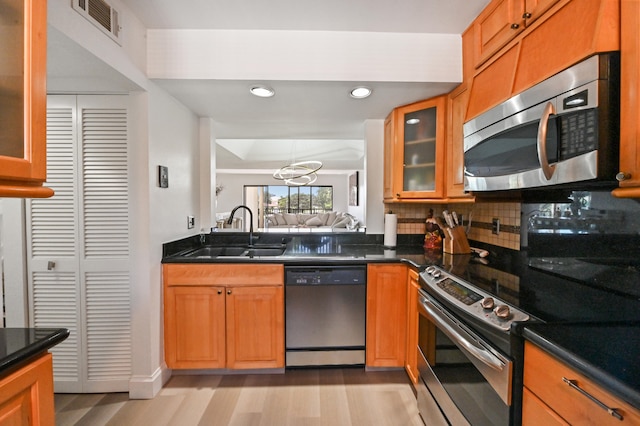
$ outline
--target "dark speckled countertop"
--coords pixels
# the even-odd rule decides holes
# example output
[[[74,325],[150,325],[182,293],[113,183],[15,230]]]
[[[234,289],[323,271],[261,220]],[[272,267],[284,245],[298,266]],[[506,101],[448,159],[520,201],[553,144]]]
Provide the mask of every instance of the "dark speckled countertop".
[[[0,328],[0,374],[4,375],[15,367],[19,366],[33,356],[45,351],[63,341],[69,336],[69,330],[62,328],[58,329],[40,328]]]
[[[382,246],[382,236],[374,235],[367,235],[360,233],[294,235],[278,234],[257,234],[256,246],[283,244],[287,247],[281,256],[257,256],[253,257],[243,256],[195,257],[184,256],[185,253],[198,247],[216,245],[247,245],[247,233],[214,233],[191,237],[168,243],[163,245],[163,263],[281,263],[286,265],[305,264],[317,265],[328,264],[350,264],[398,262],[409,263],[416,267],[439,263],[442,257],[442,252],[426,252],[422,247],[421,237],[405,236],[398,238],[398,245],[394,250]]]

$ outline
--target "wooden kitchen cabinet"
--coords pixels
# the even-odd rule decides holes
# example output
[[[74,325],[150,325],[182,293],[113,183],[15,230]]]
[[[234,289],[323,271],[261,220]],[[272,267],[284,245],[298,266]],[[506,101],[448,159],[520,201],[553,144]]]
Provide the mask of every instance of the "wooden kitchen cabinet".
[[[474,201],[474,197],[464,191],[464,141],[463,126],[465,118],[466,109],[469,97],[469,91],[466,85],[462,84],[448,95],[448,111],[446,149],[446,162],[447,166],[445,176],[446,193],[448,198],[457,203],[462,202],[470,202]]]
[[[525,4],[524,0],[492,0],[483,10],[473,22],[474,30],[474,55],[475,65],[479,66],[483,63],[500,48],[522,31],[524,28],[523,16],[525,12]]]
[[[284,274],[283,265],[214,264],[164,264],[163,268],[164,290],[165,357],[168,367],[176,369],[226,368],[239,369],[284,368]]]
[[[621,79],[620,120],[621,124],[620,133],[620,172],[617,176],[619,182],[619,187],[613,191],[613,196],[627,198],[640,198],[640,2],[631,0],[622,0],[621,5]]]
[[[46,176],[46,60],[47,10],[46,1],[24,0],[0,0],[3,19],[0,26],[3,36],[3,42],[0,47],[0,122],[2,129],[0,133],[0,197],[45,198],[53,195],[53,191],[43,186]]]
[[[419,375],[417,364],[418,358],[418,328],[419,316],[417,307],[418,299],[418,289],[420,288],[418,272],[414,268],[409,268],[407,278],[407,320],[406,329],[407,331],[406,346],[405,369],[410,379],[414,384],[418,383]]]
[[[52,357],[49,352],[37,357],[27,364],[0,380],[0,425],[41,426],[55,426],[54,395]]]
[[[523,425],[548,424],[611,425],[640,424],[640,411],[604,390],[592,381],[530,342],[525,342],[524,364]],[[608,407],[613,408],[623,417],[622,421],[613,416],[609,412],[581,393],[567,384],[562,378],[572,380],[584,391]]]
[[[490,39],[488,29],[499,25],[488,26],[485,30],[479,26],[489,12],[498,6],[508,9],[506,5],[507,0],[493,0],[469,28],[467,36],[462,42],[474,42],[474,58],[477,68],[470,82],[470,93],[465,122],[553,75],[586,58],[599,52],[615,51],[620,49],[620,8],[621,2],[605,0],[546,0],[536,2],[535,7],[538,19],[518,28],[520,32],[503,43],[495,45],[500,47],[496,50],[480,49]],[[506,12],[495,12],[500,16],[507,16]]]
[[[474,21],[474,31],[476,36],[474,43],[474,55],[476,67],[482,65],[488,58],[531,24],[547,10],[559,0],[492,0]]]
[[[403,264],[369,264],[367,268],[366,345],[366,365],[370,367],[405,367],[407,324],[407,266]]]
[[[415,201],[436,200],[442,201],[445,195],[444,190],[444,168],[446,128],[446,95],[396,108],[385,121],[385,136],[384,151],[385,155],[384,174],[384,195],[385,201]]]
[[[236,369],[284,368],[284,287],[280,285],[273,286],[251,287],[236,286],[227,288],[226,303],[227,368]]]
[[[394,190],[394,153],[396,150],[395,146],[396,142],[395,121],[396,112],[392,111],[385,120],[384,125],[384,159],[383,182],[383,199],[386,201],[397,201],[396,193]]]
[[[165,354],[167,365],[171,368],[222,368],[226,367],[225,287],[183,286],[172,286],[165,289]]]

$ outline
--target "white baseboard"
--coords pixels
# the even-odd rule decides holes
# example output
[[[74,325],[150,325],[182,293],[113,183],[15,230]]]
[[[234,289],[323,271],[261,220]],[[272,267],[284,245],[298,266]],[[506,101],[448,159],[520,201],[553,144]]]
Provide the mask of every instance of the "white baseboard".
[[[166,367],[166,365],[161,366],[150,376],[132,376],[129,382],[129,399],[152,399],[159,393],[163,386],[171,376],[171,370]]]

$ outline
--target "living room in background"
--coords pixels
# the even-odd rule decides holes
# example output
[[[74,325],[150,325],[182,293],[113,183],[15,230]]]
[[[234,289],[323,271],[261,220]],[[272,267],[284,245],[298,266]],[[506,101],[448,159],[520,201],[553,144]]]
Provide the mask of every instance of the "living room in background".
[[[303,186],[299,187],[282,185],[244,185],[244,199],[248,206],[257,206],[256,211],[253,212],[257,219],[258,228],[265,228],[265,217],[276,213],[281,214],[285,213],[294,214],[312,214],[330,212],[333,210],[333,186]]]

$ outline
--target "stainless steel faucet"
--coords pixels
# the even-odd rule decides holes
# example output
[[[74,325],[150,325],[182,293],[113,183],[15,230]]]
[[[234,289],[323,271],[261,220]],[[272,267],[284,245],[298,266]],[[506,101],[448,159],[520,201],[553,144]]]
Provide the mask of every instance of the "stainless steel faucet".
[[[249,213],[250,218],[249,237],[249,247],[253,247],[253,215],[251,209],[244,205],[239,205],[232,210],[229,217],[227,224],[231,225],[232,223],[235,212],[239,209],[242,208],[246,209]]]

